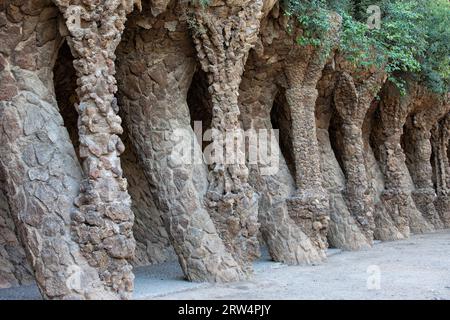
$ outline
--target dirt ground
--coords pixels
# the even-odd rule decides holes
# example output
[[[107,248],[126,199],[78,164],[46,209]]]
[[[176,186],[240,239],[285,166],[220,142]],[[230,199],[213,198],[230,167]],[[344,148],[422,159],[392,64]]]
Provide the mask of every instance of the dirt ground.
[[[378,243],[372,249],[355,252],[342,252],[331,255],[324,265],[300,267],[296,266],[286,266],[270,262],[259,262],[255,267],[258,271],[251,281],[222,285],[213,285],[161,295],[153,298],[160,299],[446,299],[450,299],[450,230],[430,234],[413,236],[408,240]]]

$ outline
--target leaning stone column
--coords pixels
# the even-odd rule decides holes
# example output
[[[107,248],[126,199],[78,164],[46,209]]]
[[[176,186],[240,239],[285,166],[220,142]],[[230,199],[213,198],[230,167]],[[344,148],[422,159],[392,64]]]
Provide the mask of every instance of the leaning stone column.
[[[127,15],[133,8],[133,1],[83,1],[82,5],[75,1],[56,0],[57,5],[64,15],[67,28],[69,32],[68,41],[75,58],[74,65],[77,74],[78,94],[80,103],[76,106],[79,116],[80,157],[83,161],[84,178],[81,185],[81,192],[76,201],[77,210],[73,213],[73,232],[81,246],[81,251],[91,266],[99,271],[100,278],[111,290],[124,298],[130,297],[134,278],[131,265],[126,261],[134,256],[135,243],[132,232],[134,217],[130,207],[131,200],[127,190],[127,181],[123,176],[119,156],[124,150],[124,146],[118,135],[122,134],[121,119],[116,115],[118,109],[114,94],[117,90],[115,77],[114,52],[120,41]]]
[[[288,80],[288,87],[286,90],[286,99],[291,111],[293,142],[292,140],[295,162],[295,168],[296,174],[295,178],[297,190],[295,194],[287,200],[290,217],[299,225],[301,225],[309,237],[313,239],[314,244],[322,251],[322,257],[324,260],[327,246],[326,236],[328,227],[329,215],[329,203],[328,194],[322,186],[322,177],[320,165],[320,155],[317,141],[314,108],[318,94],[315,87],[316,81],[312,80],[310,85],[305,85],[303,77],[314,77],[314,74],[308,73],[300,64],[294,64],[286,68],[285,72]],[[316,71],[319,75],[316,80],[320,77],[321,69],[317,67]]]
[[[320,262],[323,257],[323,252],[315,246],[313,242],[302,229],[303,225],[298,225],[289,215],[286,199],[292,196],[296,189],[294,178],[280,149],[279,144],[273,141],[264,155],[259,154],[259,161],[255,163],[249,163],[249,182],[261,196],[259,203],[259,218],[261,234],[267,245],[270,254],[273,260],[289,264],[306,264]],[[251,53],[244,72],[239,94],[241,118],[244,129],[256,134],[260,133],[259,138],[263,138],[263,131],[272,129],[271,117],[274,113],[274,103],[277,97],[281,97],[285,91],[280,87],[280,81],[284,84],[282,71],[284,60],[292,54],[303,50],[296,41],[300,31],[298,27],[292,34],[285,31],[290,18],[281,14],[277,3],[271,12],[262,20],[259,39],[255,49]],[[290,113],[283,97],[283,106],[276,112],[284,112],[280,117],[290,118]],[[256,141],[248,146],[248,150],[255,150]],[[285,129],[289,130],[288,125],[287,120]]]
[[[436,195],[431,178],[432,177],[431,156],[432,151],[430,142],[431,136],[431,132],[425,128],[414,128],[413,140],[408,143],[413,144],[414,154],[413,158],[415,163],[410,171],[414,181],[416,189],[413,192],[413,197],[417,206],[430,223],[436,228],[442,228],[443,226],[435,207],[434,206],[434,202],[436,199]]]
[[[431,129],[442,117],[448,113],[450,105],[444,103],[441,97],[432,93],[419,91],[421,99],[417,103],[418,110],[412,114],[410,120],[407,124],[407,131],[405,145],[407,152],[407,162],[415,187],[415,189],[412,194],[417,207],[431,224],[438,229],[443,228],[443,224],[437,211],[434,205],[437,196],[433,185],[432,176],[433,176],[431,162],[432,151],[431,138]]]
[[[313,242],[302,229],[289,215],[286,201],[295,191],[295,183],[278,144],[270,144],[270,163],[249,164],[250,174],[249,182],[261,196],[259,203],[259,221],[261,225],[261,232],[273,260],[294,265],[316,263],[322,260],[322,252],[316,248]],[[245,72],[240,92],[242,119],[245,130],[252,130],[256,133],[261,133],[260,129],[265,130],[272,129],[270,113],[277,93],[276,82],[274,76],[267,76],[272,72],[277,73],[276,69],[268,71],[264,67],[258,72]],[[263,64],[262,60],[257,62]]]
[[[209,180],[209,188],[206,196],[210,214],[223,241],[236,260],[241,264],[246,272],[250,273],[252,269],[251,262],[259,256],[259,246],[257,235],[259,226],[257,221],[258,207],[256,194],[248,182],[248,170],[245,164],[245,159],[239,147],[236,153],[228,148],[235,148],[234,144],[226,146],[225,135],[234,133],[239,134],[239,119],[238,92],[245,63],[250,49],[256,41],[260,25],[263,4],[263,0],[236,1],[228,6],[216,0],[205,8],[195,8],[193,17],[195,25],[194,41],[201,66],[208,76],[213,105],[212,122],[213,143],[216,153],[212,162]],[[228,156],[234,156],[235,161],[227,161]],[[218,156],[219,152],[226,155],[223,157]]]
[[[191,127],[187,96],[197,64],[186,21],[180,18],[185,7],[172,7],[157,17],[152,17],[153,7],[144,4],[142,13],[137,13],[130,16],[124,38],[118,49],[118,57],[117,61],[120,109],[123,113],[131,142],[135,147],[156,204],[161,213],[168,234],[186,278],[191,281],[215,281],[220,282],[241,280],[245,277],[241,267],[226,249],[203,202],[207,189],[207,168],[202,159],[201,148]]]
[[[373,213],[373,202],[370,194],[364,154],[364,145],[362,131],[362,126],[367,112],[375,95],[383,82],[384,72],[378,72],[373,74],[367,79],[359,84],[355,84],[353,78],[347,72],[342,72],[339,76],[334,95],[335,106],[340,118],[340,128],[342,139],[342,158],[346,179],[346,188],[345,193],[349,209],[352,213],[366,235],[368,239],[373,239],[373,231],[375,227]]]
[[[450,228],[450,160],[448,156],[450,148],[450,114],[449,114],[435,125],[432,131],[432,143],[434,158],[435,177],[437,190],[437,198],[435,201],[435,206],[439,213],[445,228]]]
[[[285,96],[291,112],[291,122],[293,139],[292,143],[295,163],[295,179],[297,190],[294,195],[287,200],[289,215],[307,234],[321,253],[322,259],[326,258],[325,251],[328,245],[326,237],[329,223],[329,195],[322,185],[321,160],[316,131],[315,104],[318,96],[317,86],[326,63],[326,56],[330,52],[325,52],[326,48],[315,49],[307,46],[299,56],[295,55],[285,62],[284,70],[287,82]],[[340,24],[340,17],[331,14],[330,19],[332,27],[328,36],[332,45],[338,41],[336,37]]]
[[[336,81],[336,75],[334,63],[330,62],[324,69],[322,77],[317,86],[319,94],[316,104],[316,110],[317,134],[321,156],[321,166],[323,178],[323,185],[329,194],[330,200],[330,219],[327,237],[330,246],[345,250],[356,250],[370,247],[372,243],[372,239],[368,239],[350,211],[345,200],[343,192],[345,191],[345,177],[337,159],[331,143],[330,134],[330,125],[334,112],[333,102],[332,104],[334,88]]]
[[[75,210],[74,199],[78,194],[82,173],[72,144],[57,106],[53,86],[53,60],[57,53],[61,39],[57,32],[58,9],[51,5],[50,1],[29,1],[23,2],[7,1],[0,6],[6,6],[6,11],[0,11],[0,21],[5,22],[0,28],[0,125],[0,170],[12,216],[40,290],[44,299],[89,299],[116,298],[121,295],[103,282],[95,268],[91,267],[81,252],[78,242],[73,239],[71,232],[71,212]]]
[[[376,126],[373,132],[377,133],[375,137],[379,146],[378,151],[378,156],[385,179],[385,188],[381,196],[386,209],[391,217],[395,220],[397,216],[402,217],[404,221],[409,221],[410,230],[415,233],[422,233],[432,230],[432,226],[426,221],[419,210],[417,209],[411,196],[412,186],[411,179],[405,161],[405,155],[400,144],[401,137],[403,133],[403,127],[410,112],[412,107],[412,100],[416,98],[412,89],[407,96],[402,97],[398,88],[393,84],[388,81],[381,91],[381,99],[379,113],[382,122],[374,124]],[[390,236],[386,234],[386,237],[390,238]]]

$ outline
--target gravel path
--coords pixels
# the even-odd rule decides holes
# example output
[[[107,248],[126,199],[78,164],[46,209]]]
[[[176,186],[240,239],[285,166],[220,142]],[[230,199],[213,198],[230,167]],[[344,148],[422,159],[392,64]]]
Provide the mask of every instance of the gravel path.
[[[237,283],[216,285],[201,283],[191,283],[184,280],[180,267],[176,262],[135,269],[135,299],[272,299],[446,299],[450,299],[450,229],[430,234],[413,236],[408,240],[378,243],[372,249],[355,252],[343,252],[331,249],[327,263],[316,266],[288,266],[270,261],[266,252],[263,258],[255,263],[255,274],[251,280]],[[0,290],[0,299],[40,299],[39,293],[35,285]]]

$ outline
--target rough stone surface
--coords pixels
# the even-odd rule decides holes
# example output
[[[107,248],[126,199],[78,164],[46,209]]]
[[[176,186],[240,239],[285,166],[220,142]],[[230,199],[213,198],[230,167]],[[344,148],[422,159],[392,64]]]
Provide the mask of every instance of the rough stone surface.
[[[125,134],[123,140],[126,148],[121,158],[121,162],[124,174],[128,182],[128,191],[132,199],[131,208],[135,216],[133,228],[133,234],[136,240],[136,251],[132,262],[134,266],[143,266],[151,264],[158,264],[163,262],[176,260],[176,256],[170,242],[168,234],[165,228],[161,211],[156,207],[149,183],[145,176],[143,168],[139,163],[139,159],[129,138]]]
[[[80,247],[71,234],[71,214],[75,208],[73,204],[75,198],[78,194],[81,171],[77,158],[57,107],[52,82],[52,74],[53,62],[61,39],[57,32],[57,24],[58,10],[48,1],[28,2],[17,2],[20,6],[15,8],[19,14],[14,18],[0,11],[1,18],[6,24],[2,26],[0,37],[2,52],[2,72],[1,76],[2,88],[11,87],[2,98],[0,104],[0,121],[2,129],[0,136],[0,166],[5,193],[17,231],[25,247],[29,263],[33,269],[36,280],[43,296],[50,299],[72,299],[113,297],[108,290],[104,287],[97,270],[91,267],[81,252]],[[11,9],[15,6],[12,1],[7,1],[6,6]]]
[[[316,104],[317,134],[321,156],[321,166],[323,178],[323,186],[328,192],[330,199],[330,215],[329,230],[327,236],[329,244],[334,247],[347,250],[355,250],[371,246],[371,239],[367,238],[362,229],[356,221],[345,200],[345,193],[346,181],[344,173],[335,154],[332,142],[333,136],[330,126],[332,118],[335,112],[333,104],[333,95],[336,83],[337,74],[332,62],[327,65],[317,86],[319,95]]]
[[[373,237],[373,232],[375,228],[373,200],[371,197],[368,181],[366,158],[364,156],[364,145],[362,128],[365,116],[370,107],[371,103],[383,81],[384,74],[380,71],[375,72],[364,78],[358,78],[358,80],[345,71],[345,64],[338,76],[337,82],[334,94],[334,102],[338,117],[339,126],[338,137],[342,155],[342,160],[346,182],[345,196],[349,207],[357,222],[361,227],[370,242]]]
[[[131,299],[134,277],[132,267],[178,259],[186,279],[193,281],[228,282],[246,279],[252,274],[252,262],[260,256],[260,244],[265,243],[273,260],[290,264],[318,264],[325,260],[327,247],[354,250],[370,248],[375,240],[396,240],[450,226],[450,107],[448,94],[437,94],[404,74],[408,90],[403,97],[380,68],[356,69],[333,48],[301,46],[297,41],[303,32],[294,18],[283,14],[282,2],[274,0],[209,1],[207,7],[193,1],[79,0],[5,0],[0,2],[0,287],[17,286],[35,280],[44,299]],[[275,163],[253,161],[248,154],[258,146],[250,139],[229,151],[225,135],[231,131],[242,135],[243,131],[279,129],[279,139],[268,149]],[[338,40],[341,17],[331,13],[330,44]]]
[[[411,195],[413,188],[412,182],[405,161],[405,155],[401,146],[401,137],[403,133],[403,128],[407,117],[411,110],[414,95],[411,91],[407,96],[402,96],[398,89],[391,83],[387,83],[383,88],[380,94],[380,104],[376,114],[372,131],[372,138],[376,147],[374,148],[377,158],[380,162],[384,177],[384,188],[381,198],[389,215],[399,230],[404,230],[409,226],[412,233],[421,233],[433,230],[431,225],[425,220],[421,213],[416,207]],[[387,240],[395,237],[389,234],[388,230],[381,228],[377,230],[377,238]]]
[[[448,113],[441,121],[435,124],[432,130],[433,164],[433,181],[437,191],[437,197],[435,201],[435,206],[439,213],[445,228],[449,228],[450,224],[450,156],[449,158],[450,150],[450,113]]]
[[[124,174],[128,181],[128,190],[132,200],[131,208],[135,216],[135,222],[133,226],[133,233],[136,239],[136,252],[133,260],[133,264],[138,266],[164,262],[175,258],[166,233],[163,224],[160,211],[156,207],[151,194],[149,185],[143,173],[142,167],[137,162],[137,156],[133,147],[125,131],[122,137],[125,146],[125,150],[121,157],[121,164]],[[74,106],[79,100],[76,91],[76,72],[73,66],[73,60],[74,60],[66,41],[59,50],[54,70],[55,93],[59,109],[77,154],[79,154],[78,123],[78,114]]]
[[[11,216],[11,212],[7,200],[6,196],[3,191],[0,191],[0,289],[26,284],[30,283],[33,279],[32,271],[26,259],[25,252],[21,243],[20,242],[14,222]]]
[[[290,114],[285,96],[285,80],[283,70],[287,59],[295,48],[295,35],[286,32],[287,18],[279,15],[279,9],[277,5],[261,23],[261,34],[269,37],[262,36],[255,49],[251,51],[240,87],[239,98],[242,125],[245,130],[253,130],[257,133],[261,129],[269,130],[273,128],[278,129],[281,139],[286,138],[286,147],[282,151],[278,145],[274,145],[275,150],[270,150],[270,154],[279,158],[274,161],[276,166],[273,174],[263,174],[263,170],[271,169],[274,164],[249,164],[249,182],[260,195],[259,206],[259,219],[263,239],[267,243],[270,254],[273,260],[291,264],[304,264],[321,262],[324,258],[322,249],[308,236],[314,232],[311,225],[307,225],[300,220],[295,221],[289,214],[287,199],[295,195],[296,189],[292,166],[295,166],[290,148],[289,139],[292,135]]]
[[[225,144],[225,134],[229,131],[239,131],[239,107],[238,103],[239,87],[249,51],[256,43],[262,16],[263,0],[245,0],[225,4],[211,5],[203,9],[193,10],[192,15],[195,30],[192,34],[201,68],[208,75],[209,89],[212,100],[212,117],[211,126],[214,149],[219,150],[224,154],[213,159],[208,177],[209,183],[206,203],[211,217],[225,245],[239,264],[243,267],[244,274],[251,274],[251,262],[259,256],[259,243],[257,237],[259,225],[257,217],[258,213],[257,196],[253,189],[248,182],[248,169],[245,164],[238,161],[227,163],[226,159],[234,150],[228,150]],[[242,149],[238,147],[234,159],[242,159],[241,153]]]
[[[405,125],[405,131],[403,143],[406,153],[406,163],[409,169],[415,187],[412,193],[415,203],[424,216],[435,228],[439,229],[443,227],[443,223],[438,212],[435,207],[434,203],[437,197],[432,177],[433,176],[431,160],[432,154],[431,135],[431,131],[433,127],[438,121],[449,113],[450,109],[450,105],[448,102],[448,97],[443,98],[442,96],[433,93],[420,85],[417,89],[417,99],[415,99],[413,109],[409,116]]]
[[[120,298],[127,298],[132,291],[133,281],[131,266],[127,260],[134,256],[135,242],[132,232],[134,216],[131,210],[131,200],[127,190],[127,182],[123,175],[119,157],[124,150],[124,146],[119,136],[123,131],[114,94],[117,90],[114,63],[115,57],[114,52],[121,39],[127,14],[134,9],[134,1],[86,1],[82,4],[56,0],[56,4],[64,16],[68,42],[75,59],[73,64],[77,73],[77,94],[80,102],[76,105],[79,116],[78,126],[80,145],[79,150],[84,176],[80,186],[81,192],[75,203],[78,210],[72,211],[72,231],[76,240],[80,245],[81,251],[91,266],[97,269],[101,280],[109,290]]]
[[[185,8],[176,6],[156,18],[149,16],[143,21],[138,13],[130,18],[124,40],[118,51],[118,75],[120,94],[119,102],[125,118],[130,138],[138,154],[157,207],[161,211],[167,232],[187,279],[194,281],[227,281],[238,280],[244,275],[240,266],[233,258],[222,242],[203,202],[208,185],[207,176],[207,169],[204,164],[184,163],[178,148],[183,144],[190,148],[194,144],[196,161],[199,156],[199,147],[190,123],[187,95],[196,67],[195,54],[188,32],[186,20],[182,21]],[[178,21],[173,32],[166,28],[164,21]],[[144,13],[150,8],[143,6]]]

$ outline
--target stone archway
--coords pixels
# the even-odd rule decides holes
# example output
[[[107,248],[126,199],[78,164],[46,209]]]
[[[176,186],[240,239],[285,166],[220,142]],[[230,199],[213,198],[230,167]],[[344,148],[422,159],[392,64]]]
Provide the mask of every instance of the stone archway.
[[[332,247],[347,250],[355,250],[370,247],[371,241],[366,237],[351,211],[345,198],[346,179],[344,174],[343,161],[343,148],[341,144],[342,140],[339,130],[339,121],[333,99],[333,95],[336,83],[337,73],[332,60],[328,62],[323,71],[322,76],[317,85],[317,89],[319,94],[316,102],[315,113],[317,128],[317,135],[321,159],[321,167],[323,178],[323,185],[330,197],[330,218],[329,229],[327,235],[328,244]]]
[[[168,6],[166,11],[155,17],[150,4],[144,4],[142,13],[132,14],[129,18],[123,39],[118,49],[117,74],[119,89],[119,104],[131,142],[138,155],[157,208],[161,212],[165,228],[186,278],[192,281],[230,281],[244,278],[244,272],[228,252],[219,236],[203,203],[203,198],[206,192],[208,182],[206,165],[202,163],[186,162],[179,158],[178,146],[193,146],[197,157],[200,149],[191,127],[190,113],[187,102],[187,97],[197,65],[194,51],[185,17],[186,6],[173,3]]]
[[[73,239],[71,230],[74,201],[78,195],[81,178],[81,169],[73,146],[58,109],[53,84],[53,65],[62,39],[57,31],[59,11],[50,1],[43,1],[31,7],[31,1],[25,1],[18,9],[22,14],[20,19],[6,19],[5,33],[0,34],[2,43],[15,43],[16,46],[8,47],[2,62],[7,68],[2,69],[2,87],[10,90],[3,90],[0,105],[0,123],[2,127],[0,138],[0,166],[3,173],[3,184],[14,222],[24,246],[39,288],[44,298],[53,299],[71,298],[76,299],[113,297],[112,293],[104,287],[97,272],[86,260],[81,253],[78,242]],[[44,13],[37,23],[32,23],[43,11]],[[24,29],[25,25],[34,27]]]

